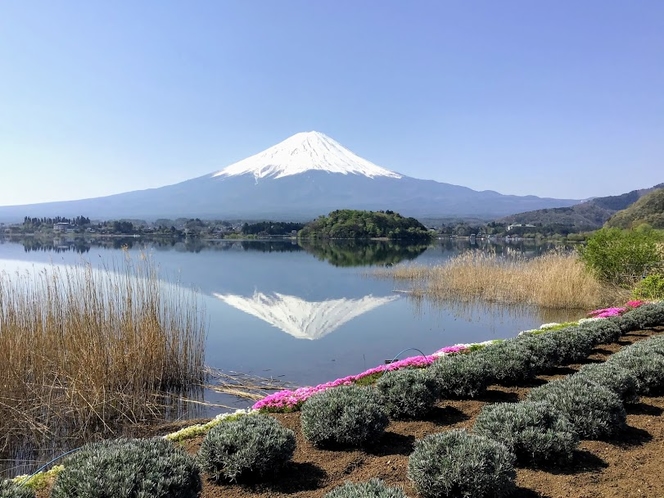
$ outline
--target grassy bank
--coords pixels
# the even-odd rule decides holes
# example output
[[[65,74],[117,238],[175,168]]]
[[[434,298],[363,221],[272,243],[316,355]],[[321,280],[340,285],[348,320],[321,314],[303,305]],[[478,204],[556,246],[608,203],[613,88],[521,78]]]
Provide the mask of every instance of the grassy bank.
[[[478,251],[469,251],[453,258],[444,264],[434,266],[412,265],[377,270],[373,275],[410,283],[414,294],[439,300],[484,301],[512,304],[536,305],[549,308],[590,308],[612,305],[626,300],[629,294],[624,290],[601,282],[587,271],[575,253],[552,252],[530,259],[521,256],[505,257]]]
[[[41,270],[0,274],[0,380],[0,449],[10,450],[17,440],[40,445],[62,435],[69,437],[92,431],[99,434],[113,434],[121,424],[143,422],[163,416],[169,397],[201,383],[204,357],[205,321],[194,293],[160,281],[156,266],[144,257],[140,261],[125,260],[111,268],[96,270],[89,265],[70,267],[51,266]]]

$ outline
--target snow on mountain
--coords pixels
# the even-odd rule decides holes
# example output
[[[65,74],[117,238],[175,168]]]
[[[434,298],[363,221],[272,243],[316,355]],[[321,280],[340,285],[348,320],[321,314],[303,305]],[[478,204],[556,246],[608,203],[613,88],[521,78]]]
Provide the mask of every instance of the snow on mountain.
[[[398,299],[398,296],[375,297],[371,295],[366,296],[360,299],[333,299],[316,302],[306,301],[296,296],[280,294],[275,292],[270,295],[255,291],[252,297],[246,297],[238,295],[214,293],[214,296],[237,309],[252,315],[264,321],[294,337],[300,339],[316,340],[326,336],[348,321],[373,309]]]
[[[277,144],[257,154],[233,164],[214,174],[213,177],[228,177],[252,174],[256,180],[267,177],[276,178],[281,178],[298,174],[313,170],[335,173],[360,175],[371,178],[384,177],[399,179],[401,175],[378,166],[358,156],[331,138],[320,132],[313,131],[298,133]]]

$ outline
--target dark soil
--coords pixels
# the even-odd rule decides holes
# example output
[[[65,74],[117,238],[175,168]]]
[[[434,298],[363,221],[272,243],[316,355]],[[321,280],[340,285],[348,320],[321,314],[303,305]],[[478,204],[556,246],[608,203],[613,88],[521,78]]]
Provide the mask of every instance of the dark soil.
[[[412,451],[415,441],[429,434],[456,428],[470,428],[482,407],[488,403],[517,401],[523,398],[532,386],[571,373],[581,366],[572,365],[539,377],[531,386],[507,388],[494,385],[482,399],[470,401],[442,401],[426,421],[391,422],[383,438],[364,450],[350,451],[317,450],[304,439],[299,429],[299,413],[272,415],[285,426],[296,432],[297,447],[293,460],[277,480],[260,484],[216,484],[204,478],[203,498],[280,497],[290,496],[302,498],[319,497],[347,481],[360,482],[377,477],[392,485],[402,486],[409,497],[416,498],[417,494],[406,476],[409,455]],[[662,476],[662,463],[664,455],[664,397],[643,397],[640,404],[628,409],[628,429],[620,437],[606,441],[582,441],[574,456],[573,463],[565,468],[534,469],[517,468],[517,490],[514,496],[520,498],[664,497],[664,480]],[[598,362],[627,344],[664,331],[664,326],[655,330],[633,332],[623,337],[619,344],[603,345],[594,352],[587,362]],[[182,443],[189,452],[197,452],[201,438]],[[47,492],[42,492],[39,498],[47,498]]]

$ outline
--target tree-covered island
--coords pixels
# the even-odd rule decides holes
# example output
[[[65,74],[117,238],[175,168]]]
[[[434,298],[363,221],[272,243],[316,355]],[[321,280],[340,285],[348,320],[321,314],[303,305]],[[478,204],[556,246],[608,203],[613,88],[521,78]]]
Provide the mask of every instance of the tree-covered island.
[[[382,211],[373,211],[351,210],[334,210],[326,216],[321,216],[307,225],[297,233],[299,238],[311,238],[330,239],[334,238],[353,239],[360,239],[383,238],[394,240],[428,240],[432,237],[432,233],[416,219],[411,217],[406,218],[390,210]]]

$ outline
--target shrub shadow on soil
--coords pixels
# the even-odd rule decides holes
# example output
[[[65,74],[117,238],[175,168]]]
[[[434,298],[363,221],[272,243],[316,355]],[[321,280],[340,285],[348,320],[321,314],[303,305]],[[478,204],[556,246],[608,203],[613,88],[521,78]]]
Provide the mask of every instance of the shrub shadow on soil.
[[[378,456],[384,456],[397,455],[408,456],[414,451],[415,437],[413,436],[407,436],[390,431],[386,431],[380,439],[374,444],[366,448],[366,452],[371,455]]]
[[[327,473],[322,469],[316,465],[305,462],[289,462],[279,474],[279,475],[259,484],[241,484],[247,491],[256,492],[276,492],[288,494],[319,489],[322,485],[322,483],[327,477]]]
[[[516,392],[508,392],[497,389],[488,388],[482,395],[476,398],[480,401],[492,403],[509,402],[519,402],[519,397]],[[541,383],[537,385],[540,385],[546,383],[546,381],[540,381]]]
[[[440,426],[452,425],[470,419],[463,411],[451,406],[435,406],[424,419],[425,420]]]
[[[589,451],[583,450],[575,450],[573,453],[572,461],[565,465],[561,465],[539,466],[538,468],[549,473],[556,475],[571,475],[589,472],[594,472],[608,467],[608,464],[598,456]]]
[[[628,414],[643,415],[660,416],[664,411],[662,408],[658,407],[645,403],[642,400],[641,402],[634,404],[624,406]]]
[[[630,426],[626,426],[628,427],[620,433],[606,442],[615,446],[622,448],[626,448],[640,446],[652,440],[653,438],[651,434],[646,430]]]

